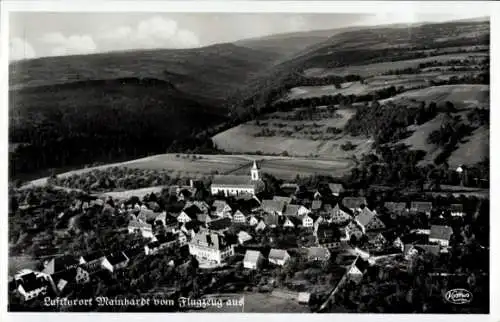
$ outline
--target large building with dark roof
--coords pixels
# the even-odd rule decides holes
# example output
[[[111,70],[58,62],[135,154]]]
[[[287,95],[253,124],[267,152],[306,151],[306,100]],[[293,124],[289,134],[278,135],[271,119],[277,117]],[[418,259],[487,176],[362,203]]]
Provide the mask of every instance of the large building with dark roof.
[[[222,194],[225,196],[254,195],[263,190],[265,186],[263,182],[260,177],[259,168],[254,160],[250,173],[250,177],[245,176],[233,175],[220,175],[214,176],[211,186],[211,195],[217,195]]]

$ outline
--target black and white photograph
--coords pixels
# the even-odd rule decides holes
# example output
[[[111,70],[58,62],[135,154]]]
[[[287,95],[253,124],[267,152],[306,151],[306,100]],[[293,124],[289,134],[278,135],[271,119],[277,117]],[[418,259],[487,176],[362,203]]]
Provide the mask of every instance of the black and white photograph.
[[[8,69],[7,66],[8,116],[8,213],[2,221],[6,263],[7,312],[206,313],[491,314],[490,257],[490,42],[490,9],[454,12],[452,0],[447,11],[400,10],[392,12],[327,12],[155,11],[92,11],[8,11]]]

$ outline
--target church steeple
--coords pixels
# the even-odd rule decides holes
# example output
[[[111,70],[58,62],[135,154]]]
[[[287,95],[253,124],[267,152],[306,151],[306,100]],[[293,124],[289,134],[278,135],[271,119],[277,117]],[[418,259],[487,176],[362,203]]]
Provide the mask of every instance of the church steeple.
[[[260,178],[259,169],[255,160],[254,159],[253,164],[251,171],[251,179],[252,181],[256,181],[260,180]]]

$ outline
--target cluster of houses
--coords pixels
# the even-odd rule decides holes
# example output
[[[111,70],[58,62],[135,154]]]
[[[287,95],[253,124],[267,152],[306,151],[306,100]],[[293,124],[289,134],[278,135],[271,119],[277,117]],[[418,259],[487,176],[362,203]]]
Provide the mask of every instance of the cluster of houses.
[[[232,176],[219,176],[210,187],[215,199],[211,205],[202,200],[195,200],[196,185],[170,187],[169,192],[185,203],[183,209],[177,213],[162,212],[156,202],[121,206],[118,212],[129,217],[128,233],[141,236],[146,242],[134,248],[111,254],[100,252],[84,255],[77,260],[68,256],[54,258],[47,262],[42,272],[23,270],[14,276],[12,283],[26,301],[53,290],[54,294],[61,294],[67,286],[88,283],[92,274],[104,270],[112,273],[126,267],[137,254],[154,255],[166,248],[187,246],[190,255],[194,256],[202,263],[222,265],[233,256],[237,245],[244,247],[258,234],[270,229],[299,229],[307,231],[314,237],[314,244],[307,248],[307,260],[312,261],[328,261],[331,255],[330,251],[343,248],[351,242],[366,238],[374,250],[387,249],[404,254],[407,258],[423,252],[438,253],[447,250],[453,231],[449,226],[432,225],[429,229],[422,229],[412,234],[411,238],[400,236],[384,223],[384,217],[368,207],[367,200],[363,197],[342,196],[344,189],[341,184],[330,183],[327,190],[313,192],[310,202],[298,202],[300,190],[294,183],[282,185],[282,191],[293,191],[289,196],[275,196],[271,199],[258,200],[257,193],[263,189],[258,167],[254,161],[249,179],[232,181]],[[243,259],[243,268],[257,270],[266,262],[279,266],[285,265],[291,257],[286,249],[271,249],[268,254],[248,248]],[[414,201],[409,204],[398,202],[385,202],[384,211],[396,217],[420,213],[430,216],[433,205],[429,202]],[[349,276],[360,276],[366,266],[361,259],[355,259],[348,269]],[[451,216],[464,216],[462,204],[450,205]],[[228,234],[230,228],[237,232],[236,237]],[[105,203],[99,200],[97,206],[106,207]],[[237,197],[238,204],[230,202]],[[335,200],[333,204],[323,200]],[[326,193],[332,198],[324,198]]]

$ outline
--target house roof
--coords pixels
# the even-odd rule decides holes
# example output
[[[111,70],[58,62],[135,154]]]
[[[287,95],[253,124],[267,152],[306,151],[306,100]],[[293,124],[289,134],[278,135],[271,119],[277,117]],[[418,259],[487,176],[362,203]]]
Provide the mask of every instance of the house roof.
[[[108,261],[111,265],[116,265],[124,262],[128,260],[128,259],[123,252],[116,252],[118,253],[114,253],[107,256],[106,257]]]
[[[258,260],[262,255],[260,251],[251,250],[247,250],[245,254],[244,260],[242,260],[246,262],[257,263]]]
[[[340,233],[337,227],[329,224],[324,224],[320,223],[318,226],[316,233],[317,238],[319,243],[322,244],[326,243],[335,242],[339,240],[340,238]]]
[[[428,202],[414,201],[415,202],[411,202],[411,206],[410,208],[415,211],[422,212],[430,212],[432,209],[432,202]]]
[[[361,212],[356,218],[356,219],[360,225],[365,226],[375,217],[375,213],[374,213],[366,207],[365,207]]]
[[[237,187],[254,188],[256,183],[256,181],[252,181],[248,176],[236,175],[215,175],[212,181],[212,186],[225,187]]]
[[[367,203],[366,198],[362,197],[344,197],[342,201],[342,204],[346,207],[350,209],[357,208],[361,208],[362,205],[367,206]]]
[[[97,251],[95,252],[83,255],[82,256],[85,261],[88,262],[92,261],[105,257],[105,254],[101,251]]]
[[[152,229],[152,228],[151,224],[147,224],[147,223],[136,220],[131,220],[129,223],[128,227],[130,228],[139,229]]]
[[[268,225],[277,225],[279,224],[278,220],[278,216],[273,214],[265,214],[263,218],[265,224]]]
[[[338,194],[344,191],[344,188],[342,184],[338,183],[330,183],[329,182],[328,187],[332,193],[337,194]]]
[[[262,200],[261,206],[264,211],[272,213],[277,212],[281,212],[284,210],[285,206],[285,202],[281,201],[265,199],[266,200]]]
[[[148,221],[154,221],[160,213],[156,213],[153,211],[149,209],[141,209],[141,210],[137,216],[137,219],[147,222]]]
[[[329,257],[330,253],[328,249],[323,247],[311,247],[309,248],[308,249],[307,256],[310,258],[325,258]]]
[[[292,202],[292,198],[291,197],[279,196],[274,196],[273,199],[274,201],[278,201],[283,202],[287,204],[290,204]]]
[[[451,212],[463,212],[463,205],[461,204],[451,204],[450,207]]]
[[[219,250],[225,248],[229,245],[228,244],[224,236],[220,234],[203,230],[200,230],[194,237],[191,243],[204,246],[212,249]]]
[[[288,254],[289,253],[285,250],[279,249],[274,249],[274,248],[270,250],[268,257],[270,259],[284,260]]]
[[[245,217],[245,215],[241,210],[237,210],[233,215],[233,219],[235,215],[236,216],[240,216],[241,218],[241,216]]]
[[[75,279],[77,272],[77,266],[71,268],[60,271],[50,275],[55,284],[57,285],[59,280],[64,280],[68,282],[72,281]]]
[[[231,226],[231,219],[226,217],[215,220],[214,220],[208,223],[208,229],[213,230],[222,230],[227,228]]]
[[[45,267],[42,272],[48,274],[53,274],[57,272],[66,270],[78,266],[78,261],[73,257],[68,255],[64,255],[62,256],[53,258],[49,261]]]
[[[183,212],[187,214],[191,219],[195,219],[197,215],[203,213],[198,206],[197,206],[193,204],[189,204],[188,206],[183,209]]]
[[[201,222],[206,222],[211,220],[211,218],[208,214],[204,213],[200,213],[196,215],[196,219]]]
[[[240,241],[245,242],[253,239],[251,235],[244,231],[240,231],[237,236]]]
[[[384,205],[385,208],[392,212],[399,212],[404,211],[407,207],[407,206],[405,202],[385,202]]]
[[[296,227],[302,224],[302,220],[299,218],[295,216],[289,216],[285,218],[290,221],[294,226],[295,227]]]
[[[354,263],[353,262],[353,266],[357,267],[361,272],[363,272],[368,268],[369,264],[368,262],[364,260],[360,257],[358,256]]]
[[[298,215],[298,212],[301,206],[299,205],[290,204],[286,205],[285,211],[283,214],[286,216],[294,216]]]
[[[217,212],[221,212],[227,207],[231,208],[227,203],[226,201],[222,200],[215,200],[213,204],[212,203],[212,208],[215,208],[216,213]]]
[[[321,200],[313,200],[311,208],[313,210],[317,210],[321,208],[323,203],[322,202]]]
[[[448,226],[436,225],[432,225],[430,231],[430,233],[429,238],[436,239],[449,240],[453,232],[452,228]]]

